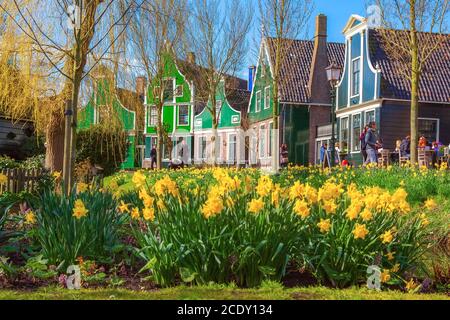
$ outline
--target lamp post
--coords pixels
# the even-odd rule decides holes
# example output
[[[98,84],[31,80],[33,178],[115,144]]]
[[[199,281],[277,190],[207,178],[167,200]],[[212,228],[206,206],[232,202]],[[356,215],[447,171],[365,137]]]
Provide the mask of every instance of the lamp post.
[[[336,85],[340,78],[341,73],[341,69],[336,63],[332,62],[331,65],[325,68],[328,80],[331,86],[331,90],[330,94],[331,100],[331,123],[332,127],[331,146],[331,166],[335,166],[335,145],[336,141],[335,136],[336,109]]]

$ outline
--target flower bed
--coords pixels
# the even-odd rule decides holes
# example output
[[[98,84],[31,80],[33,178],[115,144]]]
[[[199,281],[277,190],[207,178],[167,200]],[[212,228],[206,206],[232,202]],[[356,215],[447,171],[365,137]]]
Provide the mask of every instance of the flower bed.
[[[281,281],[291,269],[307,271],[320,283],[340,288],[366,283],[370,266],[379,268],[381,285],[385,287],[393,286],[411,291],[419,289],[418,272],[424,263],[424,252],[432,245],[429,234],[434,231],[429,222],[438,204],[432,198],[445,195],[449,191],[440,184],[448,184],[450,178],[447,170],[435,171],[392,167],[385,170],[339,169],[335,171],[298,167],[283,171],[280,175],[268,176],[256,170],[188,169],[179,171],[137,172],[133,175],[119,174],[109,179],[103,188],[81,184],[69,199],[54,192],[44,194],[39,201],[32,203],[33,211],[26,214],[25,237],[33,243],[34,250],[63,273],[62,267],[79,262],[80,257],[106,265],[108,270],[116,270],[115,266],[121,263],[159,286],[171,286],[181,283],[202,285],[210,283],[234,283],[243,287],[255,287],[267,280]]]

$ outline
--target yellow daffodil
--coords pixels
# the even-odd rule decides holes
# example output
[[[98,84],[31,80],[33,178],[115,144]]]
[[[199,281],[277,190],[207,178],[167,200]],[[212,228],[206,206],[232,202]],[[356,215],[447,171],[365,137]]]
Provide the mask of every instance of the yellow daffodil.
[[[380,277],[381,284],[382,283],[387,283],[391,278],[390,271],[386,269],[385,269],[381,272]]]
[[[133,184],[139,189],[145,186],[146,180],[146,178],[144,174],[140,171],[136,171],[133,175],[132,180]]]
[[[249,204],[249,206],[248,210],[250,213],[257,214],[263,209],[264,205],[264,201],[260,198],[258,199],[252,199],[252,200]]]
[[[328,214],[332,214],[336,213],[337,207],[336,203],[332,200],[327,200],[329,201],[325,201],[322,206],[326,213]]]
[[[399,271],[400,269],[400,265],[401,264],[397,263],[392,267],[391,272],[395,273]]]
[[[32,224],[36,223],[36,218],[34,212],[31,210],[29,210],[25,215],[25,222],[28,224]]]
[[[78,183],[77,184],[77,193],[82,193],[87,191],[89,187],[89,185],[85,183],[81,182],[80,182]]]
[[[411,278],[406,284],[406,289],[407,291],[411,291],[415,290],[418,286],[419,284],[414,281],[415,280]]]
[[[135,220],[138,220],[140,217],[140,213],[139,208],[136,207],[132,209],[131,214],[131,218]]]
[[[389,262],[390,261],[394,260],[394,254],[396,253],[392,252],[388,252],[386,255],[387,258]]]
[[[365,239],[365,238],[369,232],[365,225],[363,224],[358,224],[358,222],[355,226],[354,230],[351,232],[354,234],[354,238],[357,239]]]
[[[367,222],[371,220],[372,220],[373,216],[373,215],[369,209],[365,209],[360,213],[360,217],[364,220],[363,221]]]
[[[125,204],[123,200],[121,200],[120,205],[118,208],[120,213],[128,213],[129,211],[129,204]]]
[[[308,203],[303,200],[297,200],[295,203],[294,207],[294,211],[295,213],[303,218],[307,218],[310,214],[310,208],[308,207]]]
[[[434,199],[433,199],[429,198],[431,199],[426,200],[424,206],[426,210],[432,211],[436,209],[437,208],[437,204]]]
[[[147,207],[143,209],[142,213],[145,220],[149,221],[153,221],[155,217],[155,213],[153,208],[149,208]]]
[[[331,227],[331,223],[330,219],[321,219],[319,223],[317,225],[322,233],[328,233]]]
[[[81,199],[77,199],[75,202],[75,204],[73,210],[73,216],[78,219],[82,219],[81,218],[86,216],[89,211],[90,210],[87,210],[82,200]]]
[[[224,208],[224,206],[223,202],[221,198],[217,196],[210,196],[207,200],[205,204],[202,208],[202,212],[205,218],[208,219],[213,216],[220,214]]]
[[[389,230],[387,231],[380,236],[381,239],[383,244],[387,244],[391,243],[393,239],[393,235],[391,230]]]

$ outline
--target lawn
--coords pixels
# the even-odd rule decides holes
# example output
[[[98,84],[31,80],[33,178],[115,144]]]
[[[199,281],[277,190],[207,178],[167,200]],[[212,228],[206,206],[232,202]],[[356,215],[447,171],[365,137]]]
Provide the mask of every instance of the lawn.
[[[22,291],[0,290],[0,300],[76,300],[450,300],[450,296],[443,294],[415,294],[405,293],[398,291],[389,291],[377,292],[366,289],[356,288],[357,287],[340,290],[321,287],[298,288],[286,289],[279,287],[264,287],[257,289],[238,289],[230,287],[211,286],[193,287],[179,286],[179,287],[150,291],[133,291],[122,289],[83,289],[79,291],[69,290],[56,287],[52,287],[42,288],[35,291]]]

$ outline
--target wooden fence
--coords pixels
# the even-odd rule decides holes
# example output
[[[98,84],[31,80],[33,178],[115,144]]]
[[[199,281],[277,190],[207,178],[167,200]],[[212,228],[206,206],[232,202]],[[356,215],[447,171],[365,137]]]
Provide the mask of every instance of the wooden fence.
[[[4,169],[0,172],[7,177],[7,182],[0,185],[0,193],[6,192],[17,193],[24,191],[31,191],[38,186],[38,181],[44,173],[44,169]]]

